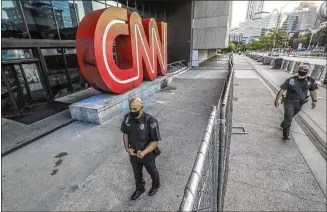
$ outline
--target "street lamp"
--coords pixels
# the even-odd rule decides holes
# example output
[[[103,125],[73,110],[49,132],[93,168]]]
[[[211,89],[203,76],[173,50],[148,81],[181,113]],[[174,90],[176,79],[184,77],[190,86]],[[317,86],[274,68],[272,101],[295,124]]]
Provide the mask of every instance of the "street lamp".
[[[309,50],[311,45],[312,40],[314,33],[315,33],[319,30],[314,30],[315,27],[312,25],[306,25],[308,28],[308,30],[311,31],[311,35],[308,47],[307,46],[307,50]],[[309,29],[311,26],[312,28],[312,30]]]

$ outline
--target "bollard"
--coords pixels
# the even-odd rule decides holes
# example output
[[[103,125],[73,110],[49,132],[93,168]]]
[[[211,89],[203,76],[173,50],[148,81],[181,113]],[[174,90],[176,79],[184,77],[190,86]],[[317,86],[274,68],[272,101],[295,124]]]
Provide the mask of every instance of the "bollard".
[[[281,67],[282,70],[287,70],[288,64],[289,64],[289,60],[284,60]]]
[[[318,80],[323,83],[326,84],[327,80],[327,66],[325,66],[322,73],[320,75]]]
[[[272,67],[274,69],[281,69],[281,66],[283,62],[283,58],[276,58],[274,61],[274,63]]]
[[[273,66],[275,61],[275,58],[271,58],[270,66]]]
[[[311,77],[316,80],[319,79],[319,78],[324,70],[324,66],[322,65],[314,65],[314,67],[311,74]]]
[[[290,61],[288,67],[287,68],[288,72],[293,73],[293,70],[295,65],[295,61]]]
[[[296,61],[293,69],[293,73],[297,73],[299,68],[301,64],[301,62],[297,61]]]
[[[264,56],[262,63],[265,65],[269,65],[271,61],[271,58],[266,56],[265,58]]]

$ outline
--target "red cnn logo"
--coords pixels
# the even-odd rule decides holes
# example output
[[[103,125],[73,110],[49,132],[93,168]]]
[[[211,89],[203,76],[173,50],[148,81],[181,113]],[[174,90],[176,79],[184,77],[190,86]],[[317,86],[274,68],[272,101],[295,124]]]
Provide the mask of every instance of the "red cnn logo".
[[[115,7],[94,11],[85,16],[80,23],[77,31],[76,40],[76,52],[79,66],[83,75],[92,87],[103,92],[120,93],[124,93],[141,85],[143,79],[150,80],[154,80],[159,75],[165,75],[167,71],[167,23],[163,22],[156,22],[153,18],[143,19],[135,12],[129,13],[126,9]],[[116,42],[117,66],[114,59],[113,47],[114,41]]]

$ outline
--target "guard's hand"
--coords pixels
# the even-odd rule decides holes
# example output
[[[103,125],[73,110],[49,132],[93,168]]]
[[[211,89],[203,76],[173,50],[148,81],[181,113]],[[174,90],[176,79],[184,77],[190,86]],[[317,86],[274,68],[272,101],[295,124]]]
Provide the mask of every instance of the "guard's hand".
[[[136,154],[134,152],[135,150],[131,148],[129,148],[126,150],[129,155],[131,156],[135,156]]]
[[[144,154],[143,152],[139,150],[137,153],[137,157],[142,159],[145,155]]]
[[[316,102],[312,102],[312,108],[313,110],[316,106]]]
[[[274,102],[275,107],[279,107],[280,103],[280,101],[279,100],[275,100],[275,104]]]

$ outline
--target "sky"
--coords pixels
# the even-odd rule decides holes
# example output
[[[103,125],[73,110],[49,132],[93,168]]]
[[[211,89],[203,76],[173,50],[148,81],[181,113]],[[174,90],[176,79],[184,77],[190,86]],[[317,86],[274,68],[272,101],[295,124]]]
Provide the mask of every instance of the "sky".
[[[245,20],[246,12],[248,1],[233,1],[233,5],[232,22],[232,28],[237,27],[239,23]],[[264,3],[264,7],[263,11],[270,12],[272,12],[276,7],[279,11],[279,9],[285,5],[286,5],[282,10],[282,12],[290,12],[292,11],[294,7],[298,6],[299,2],[302,2],[300,1],[265,1]],[[316,2],[317,5],[319,5],[324,1],[309,1],[312,2]]]

